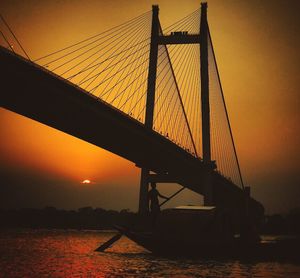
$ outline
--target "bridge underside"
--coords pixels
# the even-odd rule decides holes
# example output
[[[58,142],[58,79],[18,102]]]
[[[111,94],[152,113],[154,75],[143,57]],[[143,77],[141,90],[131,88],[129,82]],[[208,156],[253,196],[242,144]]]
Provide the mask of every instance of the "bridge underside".
[[[66,81],[44,69],[0,47],[0,64],[1,82],[0,105],[5,108],[57,129],[112,152],[134,163],[139,167],[144,167],[158,174],[167,175],[173,180],[199,194],[203,194],[202,180],[206,174],[206,169],[202,161],[196,158],[178,146],[154,131],[145,128],[143,124],[139,122],[100,100],[76,86]],[[213,191],[216,205],[239,211],[244,208],[244,196],[243,191],[216,172],[213,172]],[[253,215],[261,215],[263,211],[263,206],[252,198],[249,205]]]

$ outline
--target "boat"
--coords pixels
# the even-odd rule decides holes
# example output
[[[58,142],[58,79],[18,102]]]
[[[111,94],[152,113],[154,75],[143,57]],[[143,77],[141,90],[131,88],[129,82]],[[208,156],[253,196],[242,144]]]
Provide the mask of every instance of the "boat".
[[[220,251],[227,246],[231,246],[233,242],[237,241],[234,233],[234,229],[229,216],[225,212],[221,211],[215,206],[178,206],[178,207],[166,209],[160,212],[156,219],[154,226],[150,214],[148,218],[148,224],[144,222],[132,228],[128,228],[120,226],[116,226],[117,230],[135,242],[153,253],[160,254],[173,254],[177,253],[186,254],[198,254],[200,250],[211,250],[220,249]]]
[[[144,222],[134,227],[115,226],[119,233],[127,237],[153,254],[162,256],[173,257],[193,257],[209,259],[233,259],[268,260],[294,260],[299,261],[298,251],[300,247],[300,238],[289,238],[278,240],[261,240],[257,233],[249,232],[247,235],[235,234],[235,230],[228,214],[214,206],[179,206],[163,210],[158,216],[155,222],[155,226],[152,226],[151,216],[148,217],[148,225]]]

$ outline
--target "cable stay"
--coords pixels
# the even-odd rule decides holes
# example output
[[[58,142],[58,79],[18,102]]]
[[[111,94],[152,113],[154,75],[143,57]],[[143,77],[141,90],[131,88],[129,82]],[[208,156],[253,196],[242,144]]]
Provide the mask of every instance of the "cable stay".
[[[95,35],[78,42],[63,48],[48,54],[43,56],[39,58],[34,60],[34,62],[36,62],[54,55],[64,51],[73,47],[81,44],[97,37],[103,35],[112,31],[112,32],[121,31],[119,30],[127,26],[133,22],[143,17],[148,14],[149,15],[151,11],[148,11],[126,22],[119,25],[113,27],[103,32],[101,32]]]
[[[212,119],[213,117],[212,124],[214,125],[215,133],[213,137],[214,144],[213,153],[217,159],[219,169],[232,180],[235,184],[240,185],[244,190],[244,185],[239,162],[235,145],[232,131],[224,96],[215,54],[209,29],[208,27],[209,56],[210,65],[210,84],[215,84],[210,89],[211,97],[213,101],[211,106],[211,110],[213,111]],[[219,148],[223,145],[222,149]],[[223,143],[222,145],[221,140]]]
[[[180,103],[184,117],[187,127],[190,137],[196,157],[198,157],[197,151],[191,130],[187,117],[183,103],[180,93],[179,89],[174,72],[169,54],[168,50],[166,46],[164,46],[165,48],[166,53],[170,68],[176,88],[176,92],[177,92]],[[160,27],[160,31],[162,32],[161,25]]]
[[[7,22],[1,14],[0,13],[0,17],[3,22],[13,37],[14,39],[17,43],[29,61],[31,61],[30,57],[29,56],[18,39],[15,34],[12,30]],[[12,51],[15,52],[12,47],[11,45],[6,38],[2,32],[1,30],[1,34],[2,36],[5,40]]]

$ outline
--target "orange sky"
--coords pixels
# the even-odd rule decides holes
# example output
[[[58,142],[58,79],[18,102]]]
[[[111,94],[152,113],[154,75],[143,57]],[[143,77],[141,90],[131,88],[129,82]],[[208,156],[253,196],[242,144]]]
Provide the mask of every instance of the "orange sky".
[[[298,174],[300,162],[299,133],[300,105],[299,80],[299,19],[297,13],[299,6],[298,1],[245,1],[213,0],[208,2],[208,18],[225,96],[245,182],[253,187],[253,195],[264,203],[268,211],[285,211],[299,204],[300,184]],[[30,175],[41,173],[48,178],[60,177],[67,188],[81,187],[80,180],[89,179],[95,182],[87,189],[79,189],[78,194],[83,194],[82,199],[75,196],[65,207],[80,206],[88,204],[119,209],[123,207],[137,208],[139,172],[133,164],[94,146],[53,129],[0,108],[0,160],[1,174],[10,169],[12,175],[21,169]],[[152,1],[141,0],[121,1],[7,1],[0,2],[1,14],[5,17],[29,54],[33,59],[112,27],[151,9]],[[160,7],[160,19],[163,26],[167,26],[199,7],[199,1],[166,1],[155,1]],[[107,184],[113,185],[129,197],[116,202]],[[199,198],[187,193],[178,202],[198,202]],[[45,198],[44,205],[63,206],[63,203]],[[102,198],[101,187],[105,187],[109,198]],[[43,205],[43,202],[37,203],[28,195],[33,205]],[[70,194],[68,189],[61,194]]]

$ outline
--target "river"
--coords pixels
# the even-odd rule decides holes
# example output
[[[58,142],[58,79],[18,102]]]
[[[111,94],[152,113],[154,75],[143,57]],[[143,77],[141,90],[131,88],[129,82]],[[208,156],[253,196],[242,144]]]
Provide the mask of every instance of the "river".
[[[220,261],[197,259],[169,259],[155,256],[124,237],[104,253],[94,252],[97,247],[116,233],[111,232],[64,230],[1,230],[0,235],[0,277],[31,277],[129,277],[207,277],[216,278],[230,277],[234,278],[247,277],[253,277],[300,278],[300,265],[290,262],[261,262],[257,261],[247,262],[235,260]]]

